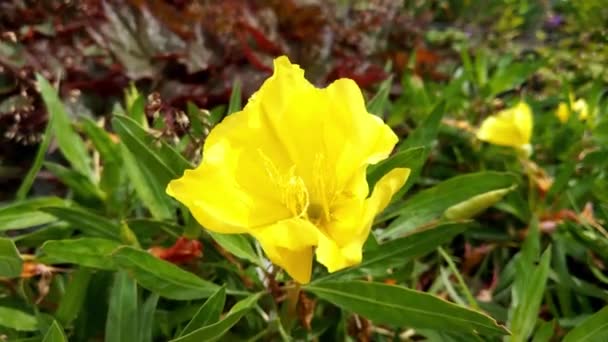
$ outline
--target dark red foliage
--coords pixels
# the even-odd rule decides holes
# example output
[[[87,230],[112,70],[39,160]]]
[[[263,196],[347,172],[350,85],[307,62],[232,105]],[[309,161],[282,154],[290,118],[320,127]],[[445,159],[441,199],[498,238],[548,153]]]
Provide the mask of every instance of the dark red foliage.
[[[175,264],[183,264],[188,263],[202,256],[202,245],[200,241],[196,240],[192,240],[184,237],[179,237],[173,246],[166,248],[156,246],[149,249],[149,252],[159,258]]]

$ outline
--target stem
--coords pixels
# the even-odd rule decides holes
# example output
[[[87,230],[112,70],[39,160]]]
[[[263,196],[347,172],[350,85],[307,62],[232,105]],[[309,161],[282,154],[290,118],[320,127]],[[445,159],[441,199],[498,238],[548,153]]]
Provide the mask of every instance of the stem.
[[[445,251],[442,247],[438,247],[438,251],[447,263],[449,268],[457,279],[459,284],[460,285],[469,304],[473,309],[479,310],[479,307],[475,299],[469,290],[462,276],[451,258]]]

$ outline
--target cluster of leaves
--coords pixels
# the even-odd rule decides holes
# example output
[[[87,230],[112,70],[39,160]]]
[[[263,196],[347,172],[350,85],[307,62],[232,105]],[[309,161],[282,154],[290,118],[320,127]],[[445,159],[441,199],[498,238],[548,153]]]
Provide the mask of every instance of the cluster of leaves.
[[[427,13],[456,24],[448,29],[425,32],[427,41],[445,45],[447,59],[436,70],[437,56],[422,47],[419,33],[414,31],[416,52],[405,56],[397,43],[386,49],[365,47],[359,38],[369,33],[374,45],[406,36],[404,32],[372,30],[375,18],[342,22],[335,39],[364,56],[391,59],[399,77],[383,81],[368,102],[369,111],[383,117],[402,138],[394,155],[367,170],[370,187],[395,166],[412,168],[410,179],[385,212],[378,217],[360,265],[332,274],[316,266],[311,284],[298,288],[264,258],[255,242],[245,236],[215,234],[202,230],[185,208],[165,195],[166,184],[197,163],[206,134],[225,116],[240,109],[242,95],[249,93],[267,72],[265,60],[280,50],[306,61],[318,81],[344,76],[357,77],[358,60],[342,64],[336,54],[306,56],[313,50],[320,54],[326,41],[309,27],[338,26],[336,19],[318,17],[317,5],[295,16],[296,2],[268,2],[282,31],[261,31],[247,20],[239,29],[251,36],[228,35],[244,11],[260,10],[249,2],[229,1],[197,7],[195,2],[132,1],[133,8],[109,2],[83,1],[87,20],[97,18],[98,30],[68,36],[44,31],[45,25],[19,33],[22,66],[0,60],[10,73],[5,102],[27,97],[29,106],[49,118],[35,123],[43,128],[30,170],[20,180],[14,199],[0,206],[0,333],[10,340],[53,341],[105,339],[109,341],[316,340],[355,340],[526,341],[600,341],[608,337],[608,233],[604,227],[608,219],[608,102],[603,69],[589,74],[561,61],[549,44],[535,53],[524,53],[529,35],[543,29],[539,6],[527,1],[440,1],[414,5],[409,2],[381,14],[402,18],[424,18]],[[524,161],[509,149],[481,144],[472,134],[482,118],[521,99],[534,109],[533,159]],[[486,33],[489,45],[464,44],[467,30],[457,30],[474,22],[467,12],[483,4],[491,14],[500,6],[502,15]],[[564,124],[553,115],[559,101],[568,101],[570,92],[587,101],[591,116],[583,122],[574,115]],[[70,66],[61,61],[62,87],[59,93],[48,81],[58,70],[32,62],[43,51],[54,58],[78,50],[77,62]],[[574,19],[598,15],[591,4],[558,6],[569,30],[583,32]],[[158,90],[162,95],[146,96],[131,86],[122,100],[115,101],[130,80],[146,79],[139,89]],[[356,1],[345,5],[355,12],[368,5],[388,9],[389,5]],[[73,71],[101,60],[97,76]],[[296,50],[300,42],[318,43],[319,49]],[[242,51],[232,59],[217,59],[224,51]],[[359,82],[381,79],[380,71],[367,74]],[[85,114],[109,111],[113,114],[96,120]],[[70,44],[49,44],[54,39],[71,39]],[[237,73],[241,82],[213,83],[218,79],[234,80]],[[210,38],[205,24],[221,32]],[[243,42],[255,43],[255,49],[243,50]],[[91,94],[72,97],[73,88]],[[198,34],[190,20],[204,24]],[[26,35],[33,35],[32,45],[22,44]],[[336,71],[324,58],[344,68]],[[88,89],[81,84],[102,79]],[[366,31],[353,39],[348,32]],[[213,43],[223,50],[208,50]],[[31,70],[19,79],[19,71]]]

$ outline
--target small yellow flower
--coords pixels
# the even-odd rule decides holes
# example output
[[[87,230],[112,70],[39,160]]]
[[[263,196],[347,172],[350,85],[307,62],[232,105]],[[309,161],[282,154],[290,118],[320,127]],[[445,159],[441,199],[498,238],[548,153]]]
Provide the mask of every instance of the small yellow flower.
[[[477,132],[477,138],[483,141],[502,146],[513,147],[529,156],[531,152],[531,147],[530,143],[533,126],[533,118],[531,108],[524,102],[519,102],[516,106],[503,110],[496,114],[485,119],[481,125]]]
[[[556,111],[556,115],[560,121],[560,122],[564,123],[568,121],[571,113],[571,110],[577,113],[579,120],[586,120],[589,116],[589,111],[587,103],[583,98],[575,100],[574,95],[570,93],[569,98],[570,105],[564,102],[560,102]]]
[[[297,65],[291,64],[287,57],[279,57],[274,62],[274,73],[251,98],[243,110],[231,115],[213,129],[205,142],[202,163],[195,170],[186,170],[184,176],[169,183],[167,193],[186,205],[195,217],[206,229],[220,233],[249,233],[258,240],[270,260],[283,268],[299,283],[310,282],[313,255],[332,272],[360,263],[362,255],[362,247],[368,236],[375,215],[384,209],[394,193],[400,189],[411,171],[404,168],[394,169],[377,182],[370,196],[366,179],[367,166],[387,158],[399,138],[377,117],[367,113],[360,89],[353,80],[341,79],[322,89],[316,88],[304,78],[304,71]]]

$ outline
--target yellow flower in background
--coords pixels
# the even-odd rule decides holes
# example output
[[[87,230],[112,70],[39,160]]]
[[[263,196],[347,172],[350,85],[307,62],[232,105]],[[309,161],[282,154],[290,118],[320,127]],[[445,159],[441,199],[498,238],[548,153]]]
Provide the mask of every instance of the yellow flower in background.
[[[513,147],[529,156],[531,153],[531,147],[530,143],[533,126],[533,118],[531,108],[524,102],[519,102],[516,106],[503,110],[496,114],[485,119],[481,125],[477,132],[477,138],[483,141],[493,144],[502,146]]]
[[[568,121],[571,113],[571,110],[578,114],[579,120],[586,120],[589,116],[589,111],[587,103],[583,98],[575,100],[574,95],[570,93],[569,98],[569,104],[561,101],[556,111],[556,115],[561,122],[564,123]]]
[[[377,182],[370,196],[366,179],[367,166],[387,158],[399,138],[379,118],[368,113],[360,90],[353,80],[341,79],[322,89],[316,88],[305,79],[303,70],[283,56],[274,60],[274,73],[251,98],[243,110],[229,116],[212,130],[204,145],[202,162],[195,170],[186,170],[184,176],[169,183],[167,193],[186,205],[199,223],[209,230],[226,234],[248,233],[256,238],[271,261],[280,266],[299,283],[310,282],[313,254],[331,273],[361,262],[362,247],[369,234],[374,217],[385,208],[394,193],[400,189],[411,171],[403,168],[394,169]]]

